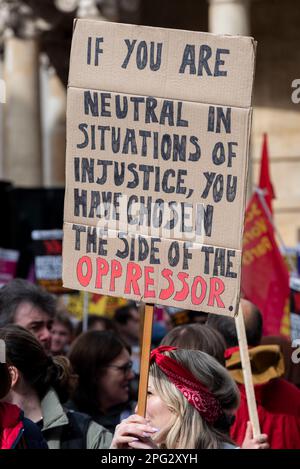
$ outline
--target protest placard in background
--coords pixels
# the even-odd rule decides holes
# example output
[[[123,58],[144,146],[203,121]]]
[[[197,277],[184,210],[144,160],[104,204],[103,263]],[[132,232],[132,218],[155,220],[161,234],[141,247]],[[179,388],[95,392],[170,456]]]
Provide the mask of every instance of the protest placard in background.
[[[34,230],[32,233],[34,260],[34,271],[36,283],[52,293],[57,294],[61,294],[66,292],[62,285],[62,240],[63,234],[62,230],[57,229],[55,230]]]
[[[63,282],[66,287],[188,309],[233,315],[239,301],[241,252],[251,116],[251,98],[254,72],[255,44],[251,38],[227,36],[117,24],[88,20],[76,20],[74,27],[69,78],[67,114],[67,146],[63,257]]]

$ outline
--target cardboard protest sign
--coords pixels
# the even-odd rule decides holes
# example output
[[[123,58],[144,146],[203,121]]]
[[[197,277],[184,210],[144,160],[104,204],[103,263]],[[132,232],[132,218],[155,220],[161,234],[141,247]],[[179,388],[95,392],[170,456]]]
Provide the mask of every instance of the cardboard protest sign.
[[[74,28],[70,66],[67,112],[67,144],[63,258],[63,286],[186,309],[234,315],[239,299],[241,252],[251,116],[251,101],[256,43],[251,38],[223,36],[201,33],[107,23],[89,20],[76,20]]]

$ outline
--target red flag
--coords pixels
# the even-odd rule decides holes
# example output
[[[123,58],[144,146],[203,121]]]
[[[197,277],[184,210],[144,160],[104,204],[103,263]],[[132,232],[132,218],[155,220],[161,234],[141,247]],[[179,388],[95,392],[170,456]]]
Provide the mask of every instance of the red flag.
[[[264,196],[267,204],[271,213],[272,213],[272,200],[275,196],[273,188],[271,181],[269,167],[269,158],[268,147],[267,136],[266,132],[263,136],[263,143],[261,160],[261,164],[259,184],[259,188],[265,190]]]
[[[289,274],[275,240],[273,228],[260,201],[258,194],[254,193],[246,210],[245,225],[243,241],[242,276],[241,285],[244,296],[258,307],[262,313],[264,326],[263,331],[264,335],[279,335],[285,305],[289,295]]]

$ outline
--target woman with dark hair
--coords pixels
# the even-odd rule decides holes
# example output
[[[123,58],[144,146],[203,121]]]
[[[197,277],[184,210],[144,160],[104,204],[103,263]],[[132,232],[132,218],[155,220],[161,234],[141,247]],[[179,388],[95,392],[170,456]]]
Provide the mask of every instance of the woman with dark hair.
[[[78,383],[72,397],[72,401],[68,404],[69,407],[91,415],[94,420],[112,432],[122,419],[128,417],[132,412],[132,404],[129,399],[129,388],[130,382],[134,377],[129,349],[116,334],[111,331],[89,331],[79,336],[72,346],[69,354],[69,358],[73,369],[78,377]]]
[[[52,358],[47,355],[42,346],[31,333],[19,326],[9,325],[0,329],[0,338],[6,342],[6,359],[9,367],[11,379],[11,387],[5,398],[9,403],[17,405],[24,411],[24,415],[39,425],[50,449],[108,448],[112,437],[107,430],[95,423],[89,416],[75,412],[68,411],[62,407],[61,402],[65,402],[68,397],[74,377],[71,373],[68,360],[65,356]]]

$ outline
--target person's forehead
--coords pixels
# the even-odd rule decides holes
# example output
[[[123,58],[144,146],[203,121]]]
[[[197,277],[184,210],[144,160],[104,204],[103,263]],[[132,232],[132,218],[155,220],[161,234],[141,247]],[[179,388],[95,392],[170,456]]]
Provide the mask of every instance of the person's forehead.
[[[41,309],[28,302],[23,302],[18,305],[18,306],[15,312],[15,322],[22,321],[32,322],[35,321],[48,321],[51,319],[47,313]]]

